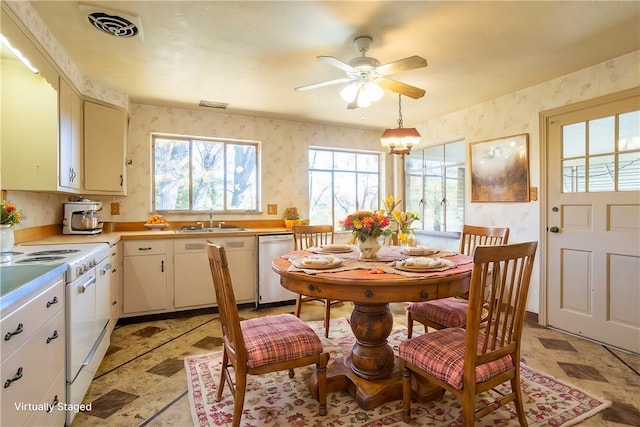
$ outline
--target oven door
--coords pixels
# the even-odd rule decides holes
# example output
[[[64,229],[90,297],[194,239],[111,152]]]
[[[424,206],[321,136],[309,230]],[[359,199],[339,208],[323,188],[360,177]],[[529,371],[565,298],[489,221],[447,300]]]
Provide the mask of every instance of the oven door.
[[[96,272],[95,268],[88,271],[73,282],[66,285],[66,318],[67,324],[67,379],[69,383],[73,382],[81,368],[83,363],[99,336],[100,332],[96,326]]]

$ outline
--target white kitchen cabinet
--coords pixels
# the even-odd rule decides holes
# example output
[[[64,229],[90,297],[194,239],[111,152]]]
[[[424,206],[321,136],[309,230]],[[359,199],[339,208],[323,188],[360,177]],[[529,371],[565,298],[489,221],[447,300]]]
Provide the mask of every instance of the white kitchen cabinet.
[[[120,316],[122,303],[121,299],[122,279],[122,256],[121,243],[116,243],[110,246],[110,257],[109,257],[111,266],[110,283],[110,298],[109,329],[108,333],[110,334],[113,330]]]
[[[168,283],[167,240],[133,240],[124,242],[123,249],[123,314],[127,315],[136,314],[148,314],[152,312],[159,312],[169,310]]]
[[[70,189],[80,191],[82,187],[83,138],[82,131],[83,121],[82,100],[80,97],[65,80],[61,78],[59,90],[59,153],[60,157],[59,166],[59,185]]]
[[[0,100],[1,180],[3,190],[58,191],[58,75],[43,56],[7,14],[0,14],[2,33],[17,48],[41,71],[37,74],[29,70],[16,58],[10,55],[8,49],[2,49],[0,81]]]
[[[215,294],[206,248],[206,239],[177,239],[173,241],[174,251],[174,307],[177,309],[194,308],[214,305],[216,301]]]
[[[64,425],[66,412],[55,409],[48,413],[38,414],[19,406],[20,403],[37,405],[54,404],[65,401],[65,344],[64,275],[61,275],[41,288],[34,296],[22,305],[2,313],[0,323],[3,339],[1,343],[2,361],[0,365],[0,373],[3,383],[0,418],[0,425],[20,426],[25,425]]]
[[[90,194],[109,194],[126,195],[126,167],[125,162],[128,121],[126,110],[120,108],[86,100],[84,100],[84,192]]]

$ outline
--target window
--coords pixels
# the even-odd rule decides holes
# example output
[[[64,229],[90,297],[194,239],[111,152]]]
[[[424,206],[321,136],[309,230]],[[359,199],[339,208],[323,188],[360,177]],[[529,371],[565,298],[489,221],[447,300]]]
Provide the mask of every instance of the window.
[[[563,193],[618,191],[635,191],[640,189],[640,110],[624,113],[571,124],[563,126],[562,133],[562,149]]]
[[[466,145],[464,141],[458,141],[411,152],[405,159],[406,193],[406,211],[418,212],[421,220],[414,222],[414,229],[437,232],[461,232],[464,222],[465,192],[465,153]]]
[[[339,222],[345,219],[348,214],[358,210],[375,210],[379,209],[381,181],[382,153],[315,148],[310,148],[309,153],[309,218],[311,223],[318,224],[333,224],[336,230],[339,226]]]
[[[180,211],[184,212],[210,210],[217,212],[257,211],[259,191],[257,176],[259,143],[254,141],[242,141],[195,137],[159,135],[152,135],[153,169],[153,193],[152,209],[159,211]]]

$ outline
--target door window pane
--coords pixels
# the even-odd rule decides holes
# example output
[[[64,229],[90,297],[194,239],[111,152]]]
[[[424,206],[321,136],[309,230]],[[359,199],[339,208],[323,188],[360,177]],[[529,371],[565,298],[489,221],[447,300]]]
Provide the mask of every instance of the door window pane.
[[[606,153],[610,153],[614,151],[615,132],[615,117],[612,116],[589,121],[589,154],[593,155]]]
[[[586,192],[635,191],[640,190],[640,110],[620,114],[563,126],[562,137],[562,151],[563,155],[562,166],[562,172],[563,192]]]

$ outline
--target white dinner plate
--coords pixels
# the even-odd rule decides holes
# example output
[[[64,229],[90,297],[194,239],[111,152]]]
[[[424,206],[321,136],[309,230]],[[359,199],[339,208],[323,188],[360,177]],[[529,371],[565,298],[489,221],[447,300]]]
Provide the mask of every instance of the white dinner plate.
[[[412,248],[402,248],[401,253],[406,255],[413,256],[423,256],[432,255],[437,253],[441,251],[434,249],[418,247],[414,247]]]
[[[291,260],[293,266],[297,268],[304,269],[312,269],[321,270],[334,268],[342,264],[342,259],[338,258],[333,258],[333,260],[327,263],[323,264],[319,263],[316,257],[304,257]]]
[[[418,264],[408,265],[405,264],[405,260],[395,262],[394,268],[402,271],[413,272],[420,272],[439,271],[449,269],[455,267],[454,263],[448,260],[438,259],[440,258],[435,258],[433,263],[426,265],[427,264],[422,265]]]
[[[335,254],[340,253],[348,253],[353,251],[353,247],[352,247],[348,245],[324,245],[324,246],[317,248],[315,248],[314,252],[319,253]]]

